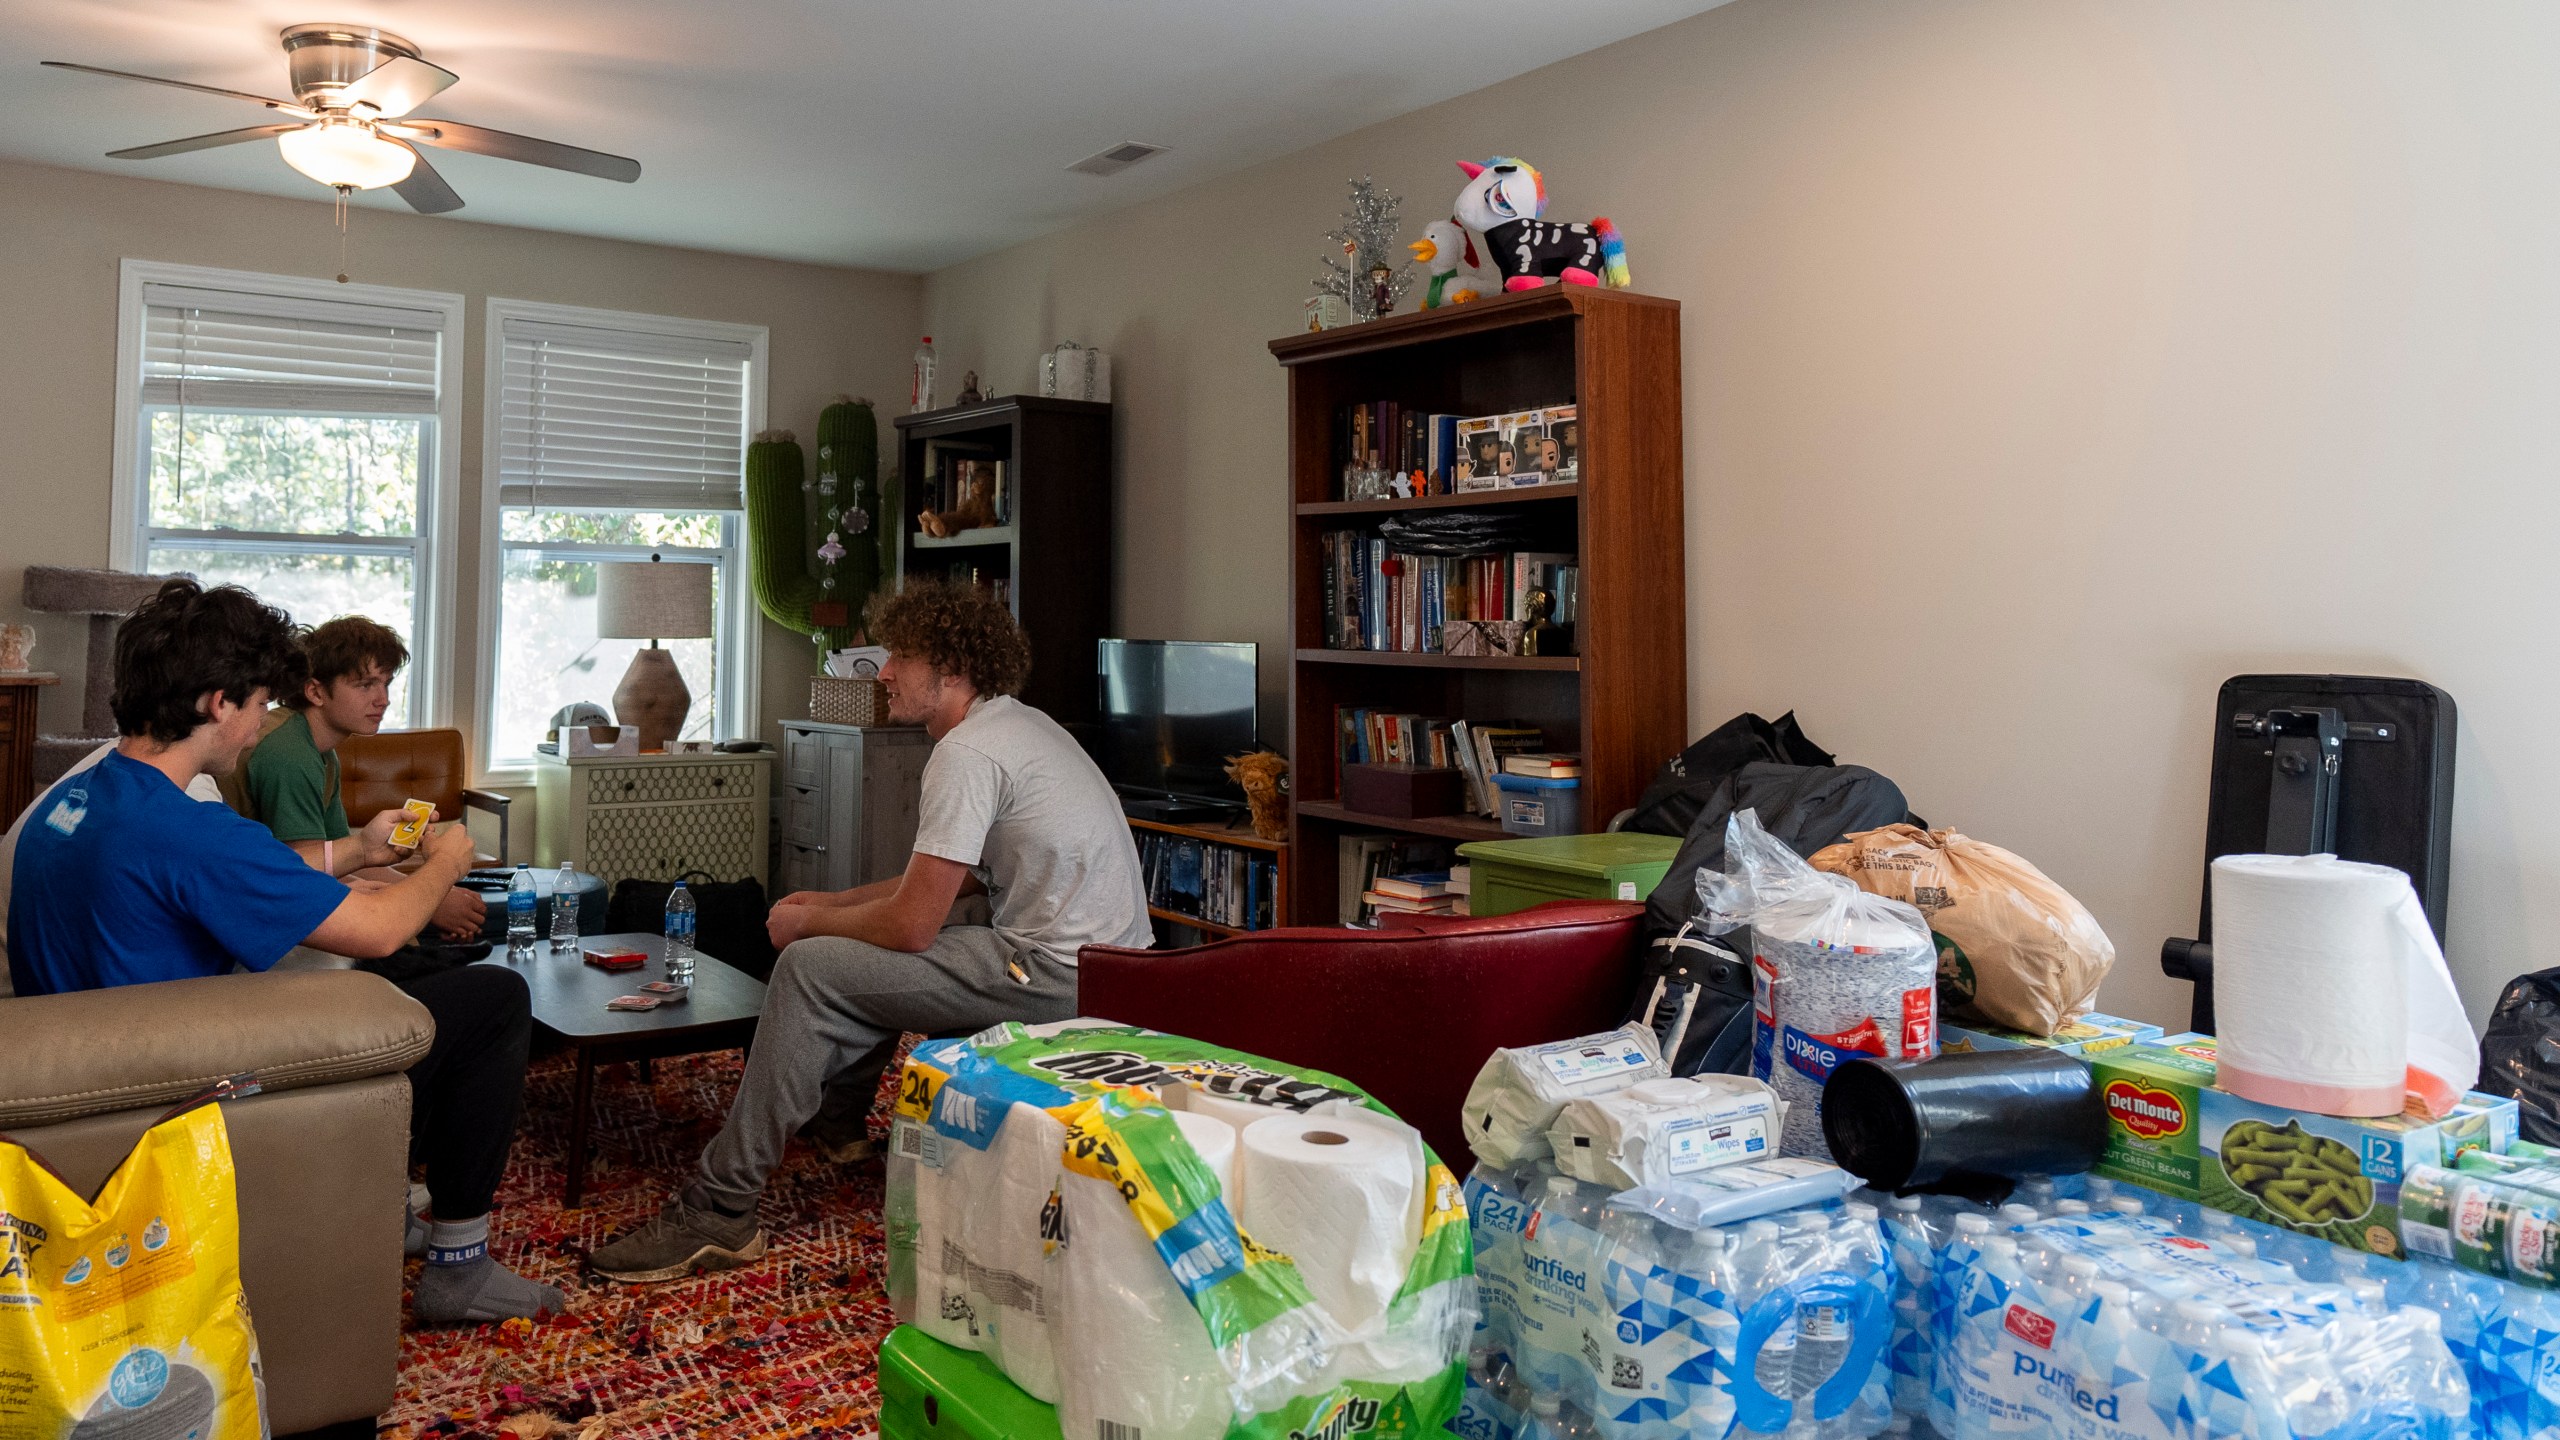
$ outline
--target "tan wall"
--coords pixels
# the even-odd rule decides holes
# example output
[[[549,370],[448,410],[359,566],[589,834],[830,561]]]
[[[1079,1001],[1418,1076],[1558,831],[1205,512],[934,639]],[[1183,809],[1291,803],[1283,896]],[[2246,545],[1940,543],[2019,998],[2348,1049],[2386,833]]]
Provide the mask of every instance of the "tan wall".
[[[2183,1021],[2186,988],[2156,973],[2158,941],[2195,925],[2212,694],[2229,674],[2299,669],[2413,675],[2449,688],[2463,706],[2450,950],[2476,1020],[2507,976],[2560,960],[2560,877],[2530,835],[2560,808],[2553,651],[2560,355],[2560,9],[2514,0],[2449,7],[2350,1],[1743,0],[1697,18],[1192,190],[935,274],[926,287],[927,320],[952,371],[975,364],[998,389],[1028,384],[1038,350],[1068,337],[1113,351],[1121,449],[1117,625],[1134,634],[1284,642],[1283,381],[1263,342],[1291,329],[1348,177],[1368,173],[1406,197],[1410,233],[1455,196],[1454,159],[1518,153],[1544,168],[1559,217],[1608,213],[1627,231],[1637,286],[1684,301],[1692,720],[1795,707],[1821,742],[1899,779],[1922,814],[2025,852],[2090,903],[2123,952],[2106,1003],[2160,1021]]]
[[[104,565],[108,559],[118,265],[125,257],[305,276],[337,274],[337,237],[327,204],[4,162],[0,166],[0,414],[0,621],[31,620],[39,627],[38,666],[66,675],[42,703],[47,728],[76,727],[86,623],[77,617],[30,616],[20,609],[20,573],[28,563]],[[886,416],[902,409],[921,289],[914,276],[748,258],[359,209],[352,220],[351,273],[362,282],[453,292],[466,295],[456,669],[458,716],[479,713],[475,645],[479,572],[485,299],[493,296],[761,325],[770,328],[769,423],[809,435],[819,408],[837,391],[874,396]],[[766,622],[759,727],[764,739],[779,740],[774,718],[806,714],[809,642]]]

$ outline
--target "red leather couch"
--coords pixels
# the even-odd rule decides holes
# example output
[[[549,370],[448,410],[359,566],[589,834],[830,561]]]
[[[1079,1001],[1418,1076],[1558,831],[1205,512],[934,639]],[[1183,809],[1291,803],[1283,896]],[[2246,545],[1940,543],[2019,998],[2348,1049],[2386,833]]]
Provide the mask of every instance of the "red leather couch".
[[[1509,915],[1477,920],[1437,919],[1391,929],[1283,928],[1172,952],[1088,946],[1080,954],[1079,1009],[1082,1014],[1160,1030],[1335,1074],[1354,1082],[1418,1128],[1445,1165],[1463,1175],[1473,1161],[1463,1141],[1460,1108],[1470,1083],[1491,1051],[1593,1033],[1620,1025],[1632,1000],[1637,971],[1635,946],[1640,904],[1558,901]]]

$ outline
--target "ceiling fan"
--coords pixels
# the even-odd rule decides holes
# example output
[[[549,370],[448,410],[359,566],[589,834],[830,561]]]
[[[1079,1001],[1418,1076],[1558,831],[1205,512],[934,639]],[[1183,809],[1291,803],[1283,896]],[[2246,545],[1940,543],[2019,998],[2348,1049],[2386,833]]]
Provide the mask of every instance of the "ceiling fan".
[[[289,166],[341,192],[389,186],[417,212],[437,215],[462,208],[464,202],[415,147],[425,145],[477,153],[629,183],[640,177],[639,162],[602,152],[448,120],[411,118],[411,112],[457,81],[456,74],[423,60],[416,46],[390,33],[361,25],[305,24],[281,32],[295,100],[288,101],[184,81],[61,61],[42,61],[46,66],[174,87],[244,100],[293,118],[294,123],[259,125],[109,152],[109,159],[152,159],[274,137]]]

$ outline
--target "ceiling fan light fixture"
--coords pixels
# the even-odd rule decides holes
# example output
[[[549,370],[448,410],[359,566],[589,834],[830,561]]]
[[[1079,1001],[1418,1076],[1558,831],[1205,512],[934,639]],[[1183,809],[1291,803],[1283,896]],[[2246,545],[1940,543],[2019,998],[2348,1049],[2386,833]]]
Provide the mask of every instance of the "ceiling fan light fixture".
[[[363,125],[342,121],[325,121],[276,137],[285,162],[298,171],[327,186],[369,189],[395,184],[407,178],[416,164],[416,154],[406,147],[380,137]]]

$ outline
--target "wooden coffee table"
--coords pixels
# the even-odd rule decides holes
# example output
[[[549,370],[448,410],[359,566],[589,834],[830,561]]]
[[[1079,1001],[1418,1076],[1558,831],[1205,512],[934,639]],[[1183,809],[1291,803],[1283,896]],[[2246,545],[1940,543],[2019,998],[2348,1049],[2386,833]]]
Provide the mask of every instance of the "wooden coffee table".
[[[767,989],[764,983],[718,960],[697,952],[690,1000],[650,1011],[608,1011],[605,1003],[616,996],[639,993],[642,982],[665,979],[663,937],[649,934],[583,935],[580,951],[555,954],[539,940],[531,960],[508,961],[503,942],[482,963],[522,973],[531,991],[531,1014],[540,1037],[575,1051],[575,1072],[563,1204],[573,1208],[581,1203],[588,1157],[595,1068],[600,1064],[746,1048],[752,1041]],[[584,949],[640,950],[649,960],[638,970],[609,972],[583,962]]]

